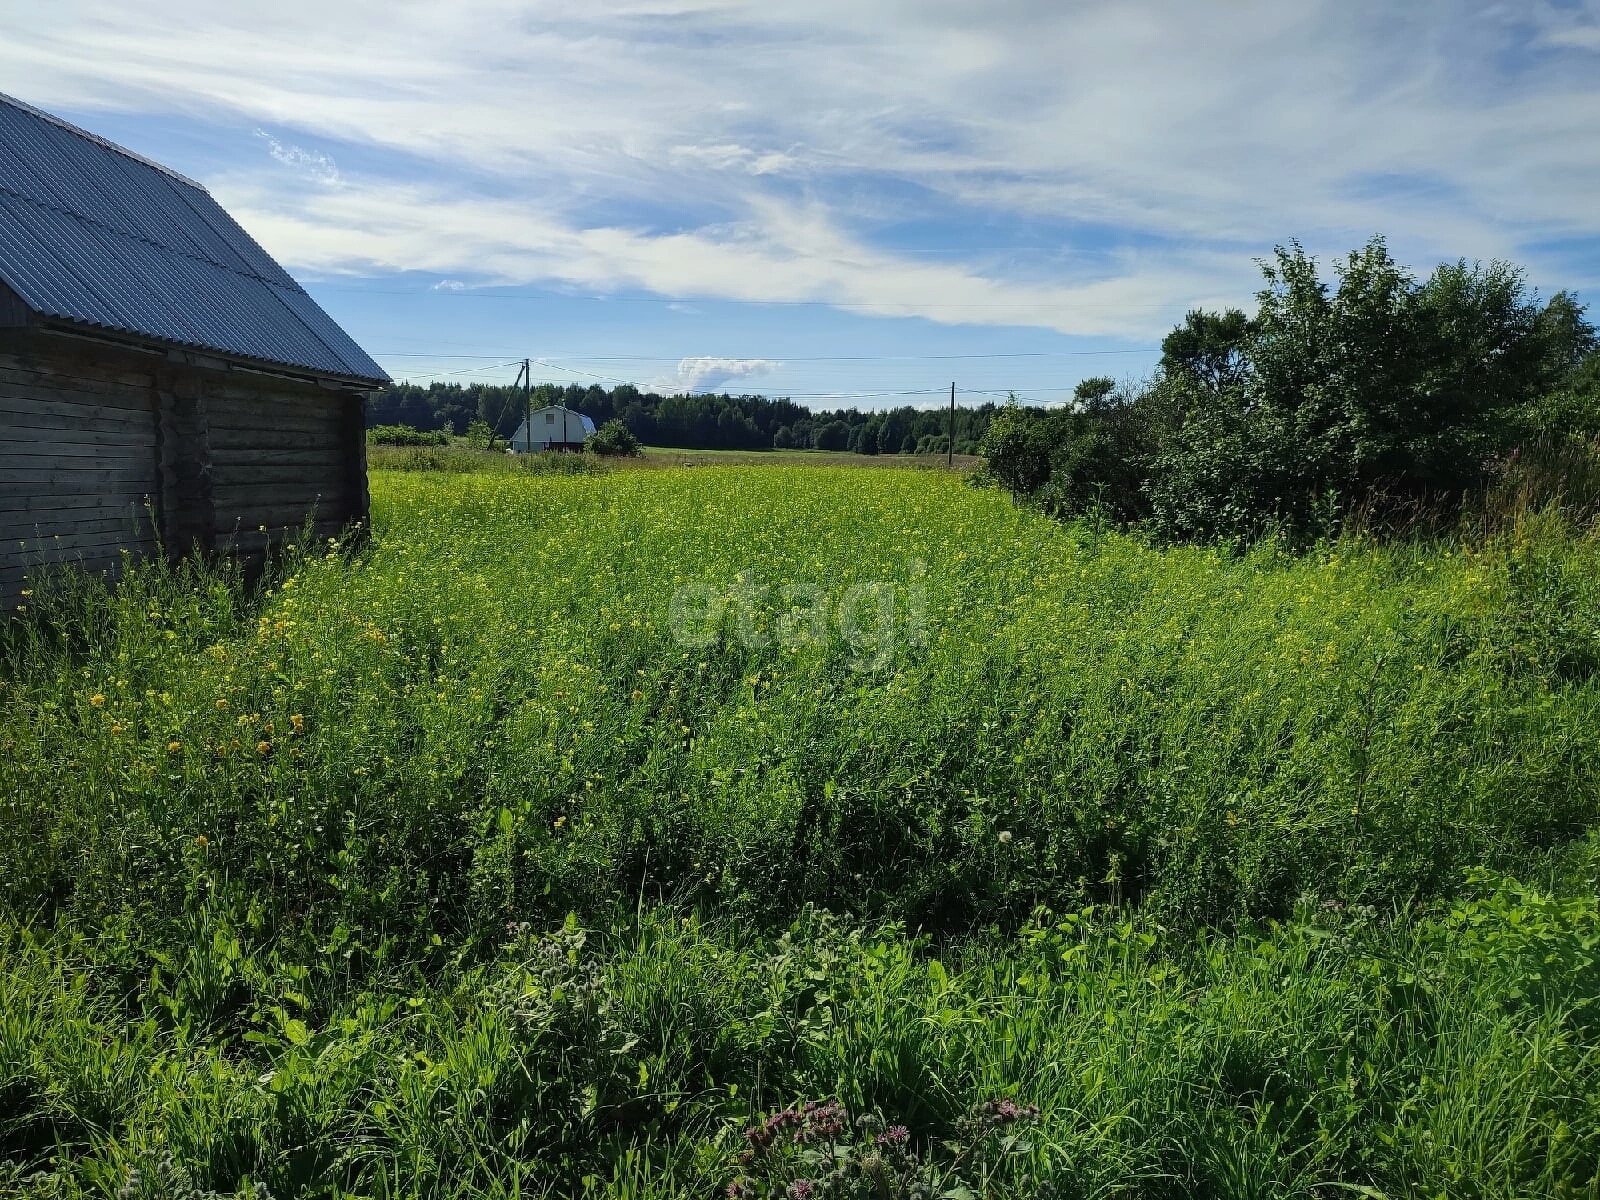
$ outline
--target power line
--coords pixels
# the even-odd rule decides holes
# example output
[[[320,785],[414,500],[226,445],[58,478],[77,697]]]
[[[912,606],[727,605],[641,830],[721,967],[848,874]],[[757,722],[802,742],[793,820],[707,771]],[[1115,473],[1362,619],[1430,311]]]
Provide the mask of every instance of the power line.
[[[768,400],[847,400],[925,396],[944,396],[948,388],[933,388],[892,391],[803,393],[797,392],[784,392],[780,394],[752,393]],[[1006,396],[1015,394],[1018,400],[1047,405],[1060,402],[1033,398],[1019,393],[982,391],[958,387],[958,395]],[[724,393],[702,392],[682,393],[692,395],[719,395]],[[504,385],[512,388],[516,384]]]
[[[416,377],[420,379],[432,379],[471,375],[518,365],[514,360],[513,361],[499,362],[483,367],[449,371],[427,372]]]
[[[817,393],[784,393],[785,398],[843,399],[919,395],[932,394],[927,390],[907,390],[847,393],[839,392]],[[556,370],[563,370],[599,381],[636,386],[633,381],[598,375],[550,363],[539,358],[531,361]]]
[[[538,364],[552,370],[560,370],[594,379],[603,382],[609,382],[615,384],[630,384],[634,381],[597,375],[592,373],[550,363],[542,359],[534,359]]]
[[[498,361],[487,366],[421,374],[415,379],[424,380],[469,375],[515,366],[523,369],[525,363],[541,365],[553,370],[560,370],[609,383],[637,386],[635,381],[597,375],[535,358],[530,360]],[[944,395],[945,388],[913,389],[846,392],[783,392],[781,399],[853,400],[857,399]],[[957,393],[964,395],[1016,398],[1025,402],[1046,405],[1060,402],[1024,395],[1013,390],[1000,391],[989,389],[958,388]],[[439,356],[443,357],[475,359],[479,356]],[[1064,388],[1040,390],[1071,391]],[[410,378],[404,382],[416,382]]]
[[[1048,405],[1062,402],[1055,400],[1047,400],[1021,394],[1013,390],[1001,391],[978,389],[960,389],[963,394],[980,395],[1009,398],[1014,397],[1020,401],[1044,405]],[[1068,391],[1071,389],[1057,389],[1056,390]]]
[[[769,360],[778,363],[873,362],[901,362],[1082,357],[1089,357],[1156,354],[1159,350],[1150,348],[1084,351],[996,352],[938,355],[884,355],[774,356]],[[545,365],[553,365],[555,360],[564,358],[592,362],[625,362],[668,363],[696,356],[674,355],[574,355],[548,355],[536,360]],[[500,356],[449,354],[429,354],[421,352],[388,352],[374,351],[375,356],[390,358],[418,358],[432,361],[459,360],[477,361]]]
[[[820,401],[910,397],[915,396],[942,396],[944,388],[925,389],[888,392],[844,392],[822,393],[784,393],[779,399],[815,399]]]

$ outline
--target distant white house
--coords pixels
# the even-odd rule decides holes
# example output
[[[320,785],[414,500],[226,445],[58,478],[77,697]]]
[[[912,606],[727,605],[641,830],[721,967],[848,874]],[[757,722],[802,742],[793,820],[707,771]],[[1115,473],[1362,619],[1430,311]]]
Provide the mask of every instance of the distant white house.
[[[594,422],[586,416],[559,404],[534,410],[511,437],[510,448],[514,453],[536,452],[552,450],[581,450],[587,438],[595,432]]]

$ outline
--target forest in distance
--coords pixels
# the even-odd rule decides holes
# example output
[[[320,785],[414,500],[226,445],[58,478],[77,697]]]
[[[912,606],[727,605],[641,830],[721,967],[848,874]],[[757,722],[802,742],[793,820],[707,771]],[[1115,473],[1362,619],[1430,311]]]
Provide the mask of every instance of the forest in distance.
[[[626,384],[614,386],[540,383],[527,395],[517,386],[433,382],[426,386],[401,381],[382,390],[367,405],[367,427],[403,425],[423,431],[447,431],[461,437],[473,422],[483,421],[499,438],[509,437],[523,418],[526,406],[564,405],[591,418],[597,426],[619,419],[644,444],[677,449],[708,450],[816,449],[872,455],[945,453],[949,448],[950,410],[904,406],[870,413],[854,408],[818,412],[787,399],[752,395],[705,394],[665,396]],[[975,407],[957,404],[954,416],[956,454],[975,454],[997,406],[987,401]]]

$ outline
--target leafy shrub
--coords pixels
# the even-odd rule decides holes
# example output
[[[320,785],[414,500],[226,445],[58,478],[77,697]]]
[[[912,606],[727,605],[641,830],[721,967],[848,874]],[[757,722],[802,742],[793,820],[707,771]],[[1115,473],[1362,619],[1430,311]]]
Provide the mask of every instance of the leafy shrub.
[[[367,432],[368,442],[374,445],[412,447],[448,446],[450,437],[443,431],[421,431],[407,425],[381,425],[370,428]]]
[[[1542,307],[1527,295],[1522,273],[1506,264],[1444,264],[1422,284],[1393,262],[1380,238],[1340,263],[1338,287],[1329,291],[1311,258],[1295,245],[1267,265],[1256,319],[1240,329],[1242,368],[1217,378],[1178,363],[1165,382],[1177,391],[1185,415],[1150,461],[1152,529],[1165,539],[1254,538],[1275,527],[1300,540],[1329,532],[1331,522],[1375,495],[1382,504],[1458,501],[1482,485],[1484,461],[1518,441],[1522,408],[1573,369],[1579,313],[1563,295]]]
[[[1125,523],[1137,520],[1145,513],[1140,466],[1148,451],[1145,442],[1150,403],[1147,397],[1120,395],[1113,380],[1099,376],[1079,383],[1072,404],[1058,409],[1024,408],[1013,402],[997,412],[977,449],[986,459],[986,476],[1017,494],[1031,496],[1047,512],[1068,518],[1093,511]]]
[[[1523,415],[1529,438],[1546,444],[1571,442],[1590,443],[1600,438],[1600,351],[1593,348],[1591,335],[1585,356],[1578,367],[1556,388],[1532,401]]]
[[[614,419],[604,424],[586,440],[585,449],[602,456],[636,457],[642,453],[641,443],[621,420]]]
[[[1542,305],[1528,291],[1521,271],[1507,264],[1446,263],[1421,282],[1393,261],[1381,237],[1337,264],[1338,286],[1330,287],[1298,244],[1282,249],[1265,265],[1257,315],[1192,313],[1165,340],[1157,378],[1119,403],[1081,393],[1067,410],[1027,416],[1013,412],[985,440],[989,477],[1063,516],[1095,509],[1143,526],[1162,541],[1253,541],[1273,531],[1300,545],[1335,532],[1358,509],[1381,522],[1388,514],[1450,509],[1483,492],[1487,467],[1529,438],[1588,437],[1597,425],[1600,367],[1595,332],[1572,297],[1561,292]]]

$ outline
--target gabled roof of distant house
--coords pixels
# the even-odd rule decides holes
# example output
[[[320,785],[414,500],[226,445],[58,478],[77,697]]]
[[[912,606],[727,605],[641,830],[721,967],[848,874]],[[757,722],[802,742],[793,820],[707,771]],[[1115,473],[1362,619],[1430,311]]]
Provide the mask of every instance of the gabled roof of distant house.
[[[96,330],[361,384],[382,385],[389,377],[196,182],[41,111],[0,93],[0,280],[45,324]]]
[[[595,422],[589,417],[576,410],[561,404],[550,404],[533,409],[518,427],[519,430],[528,423],[528,419],[541,413],[550,412],[562,412],[578,418],[586,432],[596,432]]]

